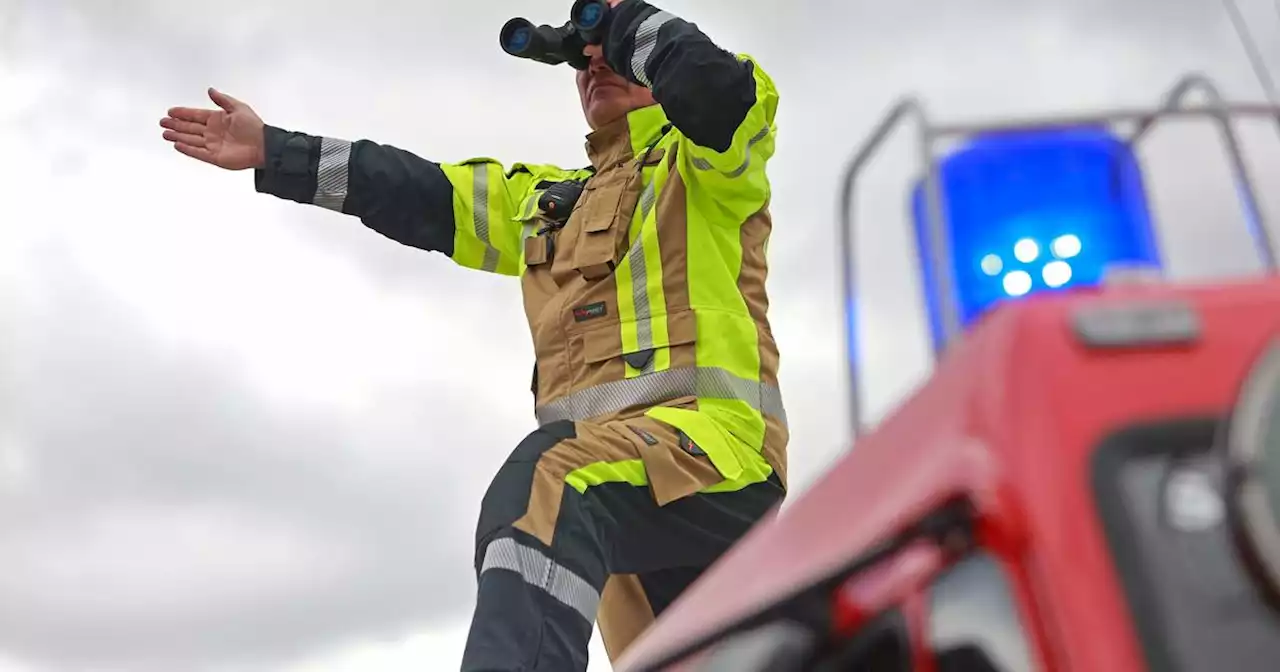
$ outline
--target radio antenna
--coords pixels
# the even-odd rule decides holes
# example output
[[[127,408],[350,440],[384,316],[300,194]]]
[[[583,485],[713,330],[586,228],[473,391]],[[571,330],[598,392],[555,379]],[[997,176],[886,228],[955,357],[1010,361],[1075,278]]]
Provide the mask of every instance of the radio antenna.
[[[1255,75],[1269,102],[1273,105],[1280,105],[1280,97],[1277,93],[1276,84],[1262,54],[1248,29],[1245,19],[1238,6],[1236,0],[1223,0],[1224,6],[1231,20],[1236,33],[1245,51]],[[1280,0],[1274,0],[1274,5],[1279,19],[1280,17]]]

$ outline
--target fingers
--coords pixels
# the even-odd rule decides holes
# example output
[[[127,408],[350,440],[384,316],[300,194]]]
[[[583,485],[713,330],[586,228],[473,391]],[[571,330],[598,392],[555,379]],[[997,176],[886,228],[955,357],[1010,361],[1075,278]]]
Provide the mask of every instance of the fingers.
[[[165,140],[194,147],[202,148],[206,147],[206,141],[202,135],[184,133],[173,131],[166,131],[162,134]]]
[[[175,150],[190,157],[209,163],[213,164],[213,157],[207,148],[190,145],[180,142],[174,144]]]
[[[184,107],[173,107],[168,110],[168,115],[170,118],[203,124],[208,122],[209,118],[214,114],[215,110]]]
[[[225,111],[230,112],[234,111],[235,109],[244,105],[242,102],[222,92],[210,87],[208,90],[208,94],[211,100]]]
[[[187,121],[177,118],[167,117],[160,120],[160,126],[180,133],[196,135],[202,135],[207,128],[206,124],[192,121]]]

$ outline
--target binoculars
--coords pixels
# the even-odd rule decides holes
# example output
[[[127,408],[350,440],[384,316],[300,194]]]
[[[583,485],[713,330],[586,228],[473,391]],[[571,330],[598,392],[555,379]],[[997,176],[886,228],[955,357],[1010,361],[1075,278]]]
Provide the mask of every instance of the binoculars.
[[[600,43],[610,7],[606,0],[576,0],[571,8],[569,21],[559,27],[544,25],[536,26],[525,18],[512,18],[500,30],[500,43],[504,51],[510,55],[552,65],[567,63],[576,70],[586,70],[589,60],[583,53],[585,46]]]

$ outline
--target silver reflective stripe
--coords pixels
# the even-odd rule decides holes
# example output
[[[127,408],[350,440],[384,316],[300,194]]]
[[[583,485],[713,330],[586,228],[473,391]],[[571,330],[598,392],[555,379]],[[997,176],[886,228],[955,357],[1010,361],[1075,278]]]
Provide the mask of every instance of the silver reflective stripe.
[[[522,240],[534,236],[538,230],[539,220],[533,219],[535,211],[537,210],[538,202],[545,190],[535,191],[533,195],[529,197],[520,216],[520,220],[524,222],[522,226]]]
[[[751,160],[751,148],[765,138],[769,134],[770,127],[766,124],[757,134],[748,140],[745,152],[745,156],[742,164],[732,171],[725,173],[728,177],[735,178],[740,176],[746,171],[750,164]],[[712,170],[713,166],[705,159],[701,157],[695,157],[690,160],[695,168],[702,170]]]
[[[499,259],[499,254],[496,248],[491,244],[490,233],[488,186],[488,163],[482,162],[473,165],[473,204],[472,209],[474,229],[477,237],[486,247],[481,270],[492,272],[496,270]]]
[[[590,623],[594,623],[597,615],[600,595],[588,582],[549,558],[542,551],[517,543],[513,538],[501,538],[488,543],[480,574],[493,570],[505,570],[519,574],[526,583],[547,593],[564,604],[574,609]]]
[[[640,231],[628,253],[628,262],[630,266],[632,283],[632,292],[637,324],[638,349],[642,351],[653,348],[650,298],[648,292],[646,258],[644,243],[644,222],[648,217],[656,199],[656,180],[651,180],[639,198],[642,212]],[[651,373],[656,359],[650,357],[642,371],[646,373]]]
[[[529,197],[520,218],[523,220],[527,220],[533,216],[534,211],[537,207],[543,191],[535,191],[534,194]]]
[[[316,191],[311,203],[317,206],[336,211],[341,212],[348,192],[349,182],[349,162],[352,143],[343,139],[321,138],[321,148],[318,166]]]
[[[636,80],[646,87],[650,87],[651,83],[646,73],[647,61],[655,48],[660,28],[675,16],[661,9],[647,18],[636,30],[631,67]]]
[[[723,369],[710,367],[696,367],[665,370],[628,379],[614,381],[581,390],[550,402],[536,409],[535,413],[540,426],[562,420],[581,421],[631,408],[654,405],[683,396],[696,396],[701,398],[732,399],[743,401],[759,412],[776,418],[786,426],[786,415],[779,389],[775,386],[742,378]]]

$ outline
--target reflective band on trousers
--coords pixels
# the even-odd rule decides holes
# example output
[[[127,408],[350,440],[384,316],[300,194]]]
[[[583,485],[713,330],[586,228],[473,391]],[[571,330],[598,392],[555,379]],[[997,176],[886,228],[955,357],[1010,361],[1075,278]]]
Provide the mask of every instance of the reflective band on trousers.
[[[480,574],[496,569],[509,571],[519,574],[525,582],[547,593],[562,603],[574,609],[591,623],[595,622],[599,605],[600,595],[588,582],[552,560],[539,550],[520,544],[511,538],[501,538],[490,542],[486,548]]]
[[[538,407],[535,412],[540,426],[563,420],[581,421],[631,408],[657,404],[684,396],[696,396],[700,398],[733,399],[745,402],[761,413],[775,417],[785,425],[786,417],[779,389],[775,386],[742,378],[720,368],[697,367],[672,369],[611,382],[584,389]]]

